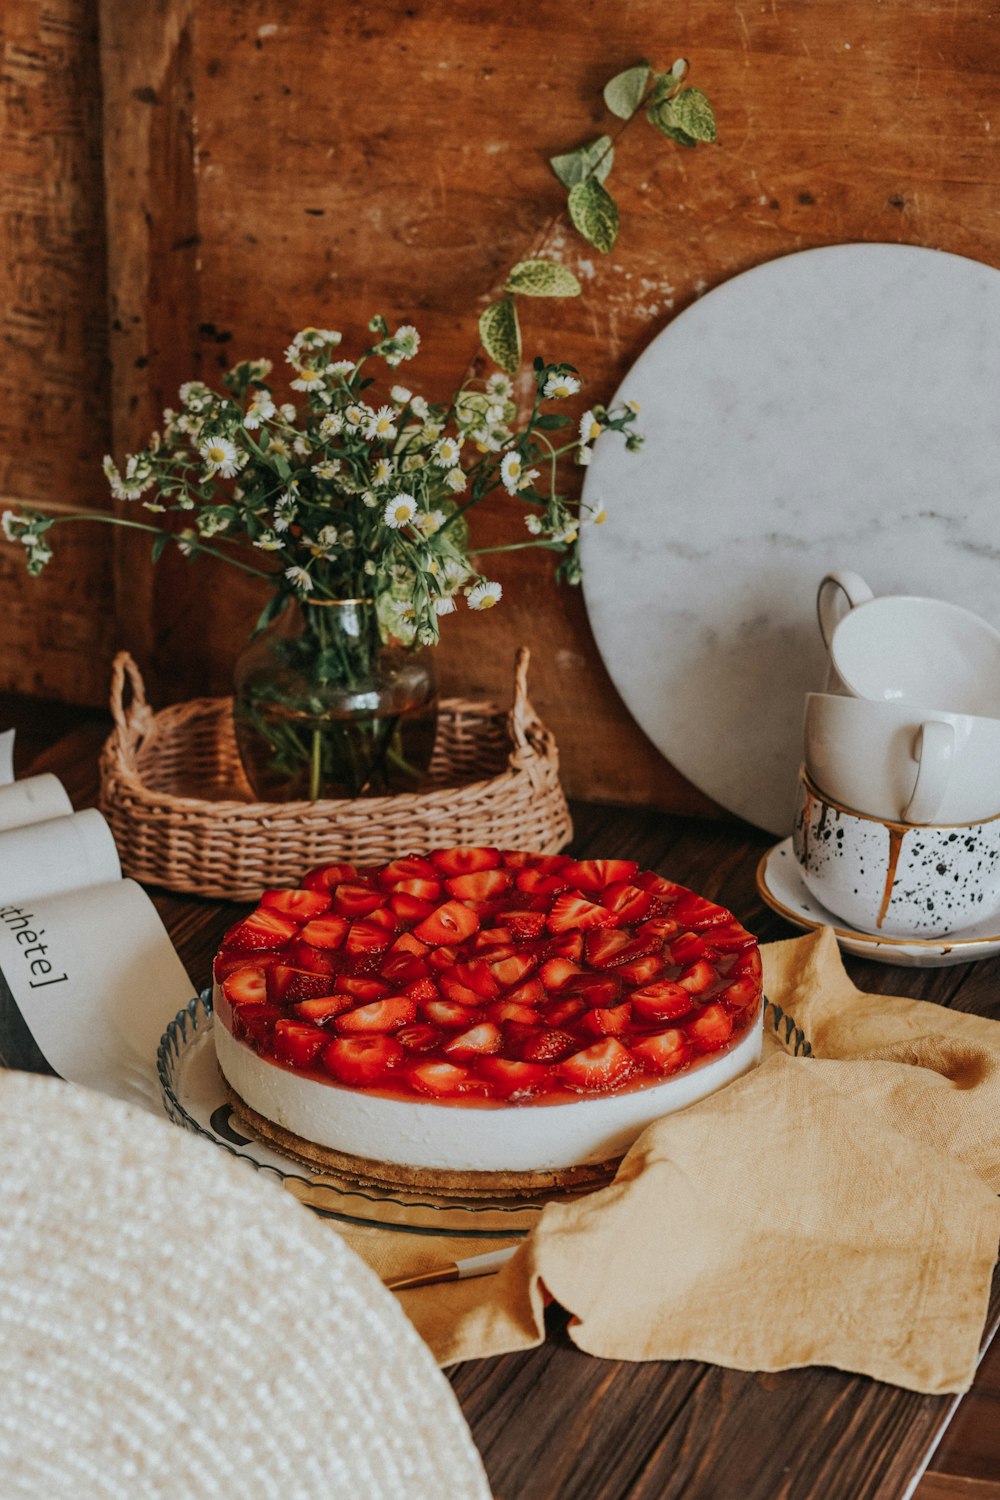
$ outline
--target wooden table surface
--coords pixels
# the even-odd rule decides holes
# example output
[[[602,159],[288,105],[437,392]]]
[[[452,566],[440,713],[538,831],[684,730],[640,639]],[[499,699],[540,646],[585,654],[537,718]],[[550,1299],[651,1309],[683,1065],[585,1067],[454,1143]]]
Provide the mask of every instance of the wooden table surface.
[[[576,1350],[565,1335],[565,1314],[551,1310],[548,1341],[540,1350],[463,1364],[449,1373],[499,1500],[726,1500],[903,1500],[1000,1500],[1000,1362],[988,1356],[931,1473],[918,1483],[957,1405],[953,1398],[931,1398],[822,1367],[775,1374],[748,1374],[699,1363],[620,1363],[593,1358]],[[729,906],[763,940],[791,936],[792,929],[760,901],[753,873],[771,838],[745,825],[683,819],[637,810],[575,804],[574,854],[629,856]],[[17,758],[19,774],[44,769],[60,774],[78,808],[93,801],[96,789],[96,753],[104,732],[102,719],[0,697],[0,728],[15,722],[23,732]],[[904,969],[846,958],[846,967],[856,984],[871,991],[909,995],[1000,1019],[1000,960],[943,969]],[[239,907],[152,891],[153,899],[196,986],[208,983],[212,954]],[[985,1346],[1000,1323],[1000,1273],[994,1279]],[[783,1272],[775,1267],[774,1296],[778,1316]],[[7,1055],[0,1062],[26,1067],[26,1056]]]

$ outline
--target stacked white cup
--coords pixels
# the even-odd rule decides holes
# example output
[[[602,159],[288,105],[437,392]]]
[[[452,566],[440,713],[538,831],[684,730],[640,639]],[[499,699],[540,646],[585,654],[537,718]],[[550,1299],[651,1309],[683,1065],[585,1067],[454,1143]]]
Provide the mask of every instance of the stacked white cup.
[[[863,932],[898,937],[936,938],[960,931],[1000,912],[1000,632],[971,612],[941,600],[911,596],[875,596],[859,574],[840,570],[826,574],[816,595],[820,629],[830,657],[827,692],[806,695],[803,769],[800,775],[793,842],[804,882],[829,911]]]

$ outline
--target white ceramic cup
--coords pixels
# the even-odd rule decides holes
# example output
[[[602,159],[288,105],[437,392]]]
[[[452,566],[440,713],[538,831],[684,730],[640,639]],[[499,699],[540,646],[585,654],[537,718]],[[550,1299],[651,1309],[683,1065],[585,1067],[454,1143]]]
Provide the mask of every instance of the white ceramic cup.
[[[821,904],[855,930],[876,935],[933,939],[955,933],[1000,912],[1000,816],[977,824],[917,826],[865,816],[840,805],[817,790],[803,769],[800,775],[792,844],[804,883]]]
[[[952,714],[1000,719],[1000,632],[978,616],[947,601],[915,596],[875,596],[860,575],[847,571],[829,572],[820,583],[816,601],[820,629],[828,649],[833,675],[827,685],[831,690],[878,701],[907,703]],[[848,612],[837,619],[837,605],[846,598]]]
[[[967,823],[991,818],[1000,811],[1000,719],[934,712],[904,703],[882,702],[831,694],[807,694],[804,724],[804,763],[812,782],[835,801],[866,815],[909,823]]]

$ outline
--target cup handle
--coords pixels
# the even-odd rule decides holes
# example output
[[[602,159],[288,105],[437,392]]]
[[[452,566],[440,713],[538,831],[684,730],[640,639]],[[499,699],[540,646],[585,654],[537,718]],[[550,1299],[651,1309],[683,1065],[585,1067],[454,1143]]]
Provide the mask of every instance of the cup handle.
[[[842,616],[835,613],[836,590],[845,594],[850,610],[874,597],[873,592],[861,576],[851,570],[835,570],[825,575],[818,588],[816,604],[820,632],[828,651],[833,631]]]
[[[933,719],[921,725],[916,734],[912,753],[918,764],[916,781],[910,799],[902,813],[902,821],[910,823],[929,823],[935,816],[943,798],[950,778],[954,747],[954,730],[952,724]]]

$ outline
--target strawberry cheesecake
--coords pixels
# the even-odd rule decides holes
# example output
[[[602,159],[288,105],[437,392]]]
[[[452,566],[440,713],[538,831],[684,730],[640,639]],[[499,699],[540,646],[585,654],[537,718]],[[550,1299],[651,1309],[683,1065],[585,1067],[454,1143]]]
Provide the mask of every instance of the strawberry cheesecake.
[[[595,1181],[605,1177],[649,1122],[712,1093],[753,1066],[760,1056],[762,1025],[761,963],[756,941],[727,910],[627,859],[583,860],[477,847],[443,849],[360,872],[347,863],[311,870],[298,889],[266,891],[256,909],[227,932],[214,964],[215,1051],[237,1115],[282,1151],[367,1181],[467,1190]]]

